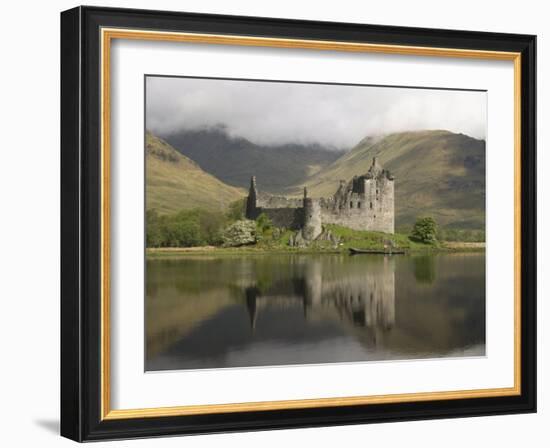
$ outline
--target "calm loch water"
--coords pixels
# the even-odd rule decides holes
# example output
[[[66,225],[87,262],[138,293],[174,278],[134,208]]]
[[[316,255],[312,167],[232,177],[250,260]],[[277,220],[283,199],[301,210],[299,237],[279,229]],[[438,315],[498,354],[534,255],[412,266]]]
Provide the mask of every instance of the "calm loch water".
[[[191,255],[183,258],[147,261],[146,288],[146,370],[188,369],[407,359],[485,355],[485,255],[477,253],[408,256],[358,255],[250,255],[228,256]]]

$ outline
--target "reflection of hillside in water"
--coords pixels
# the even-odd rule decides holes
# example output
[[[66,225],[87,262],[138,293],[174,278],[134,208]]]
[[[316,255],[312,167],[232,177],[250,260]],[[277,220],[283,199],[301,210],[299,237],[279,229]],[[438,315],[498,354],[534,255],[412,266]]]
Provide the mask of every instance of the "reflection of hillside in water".
[[[155,260],[147,263],[146,332],[146,370],[225,367],[419,358],[448,356],[483,355],[485,350],[485,257],[479,254],[407,256],[286,255],[205,257],[193,256],[172,260]]]

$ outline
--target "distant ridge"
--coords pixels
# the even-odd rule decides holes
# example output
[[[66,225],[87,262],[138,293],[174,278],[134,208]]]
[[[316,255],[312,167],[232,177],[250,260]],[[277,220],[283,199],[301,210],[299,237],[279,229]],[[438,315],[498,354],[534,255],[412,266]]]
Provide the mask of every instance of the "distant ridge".
[[[182,154],[196,162],[205,171],[215,176],[226,184],[244,188],[248,187],[251,175],[255,175],[260,179],[263,191],[274,193],[283,193],[290,187],[302,182],[308,177],[338,159],[344,152],[314,144],[307,145],[299,144],[287,144],[272,146],[262,146],[243,138],[229,136],[222,126],[200,130],[186,130],[160,136]]]

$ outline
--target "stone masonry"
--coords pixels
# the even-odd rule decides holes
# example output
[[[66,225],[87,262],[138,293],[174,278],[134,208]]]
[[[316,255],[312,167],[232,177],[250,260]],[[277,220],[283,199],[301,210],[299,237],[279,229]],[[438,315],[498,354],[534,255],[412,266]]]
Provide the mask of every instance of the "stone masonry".
[[[256,184],[256,177],[252,177],[246,205],[246,218],[255,220],[261,213],[265,213],[272,221],[275,226],[288,228],[301,231],[305,240],[313,240],[321,234],[323,224],[336,224],[356,230],[378,231],[388,233],[394,233],[394,177],[379,165],[376,158],[373,158],[372,164],[367,173],[359,176],[355,176],[348,182],[341,180],[333,196],[325,198],[310,198],[305,187],[303,198],[290,198],[259,193]]]

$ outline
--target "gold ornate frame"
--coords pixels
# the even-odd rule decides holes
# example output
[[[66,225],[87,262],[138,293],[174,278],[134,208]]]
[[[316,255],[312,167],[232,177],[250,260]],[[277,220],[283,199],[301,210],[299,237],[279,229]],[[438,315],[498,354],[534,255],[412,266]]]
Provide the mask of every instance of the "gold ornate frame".
[[[250,411],[281,410],[389,403],[399,403],[456,399],[496,397],[521,395],[521,241],[521,52],[511,52],[394,45],[294,39],[268,38],[241,36],[147,31],[133,29],[101,28],[101,180],[101,374],[101,420],[113,420],[152,417],[162,417]],[[514,71],[514,256],[514,387],[500,388],[401,394],[254,402],[208,405],[201,405],[132,409],[111,409],[110,328],[110,158],[111,151],[110,138],[111,123],[110,116],[111,95],[110,80],[111,44],[114,39],[181,42],[220,45],[231,45],[374,53],[514,61]]]

